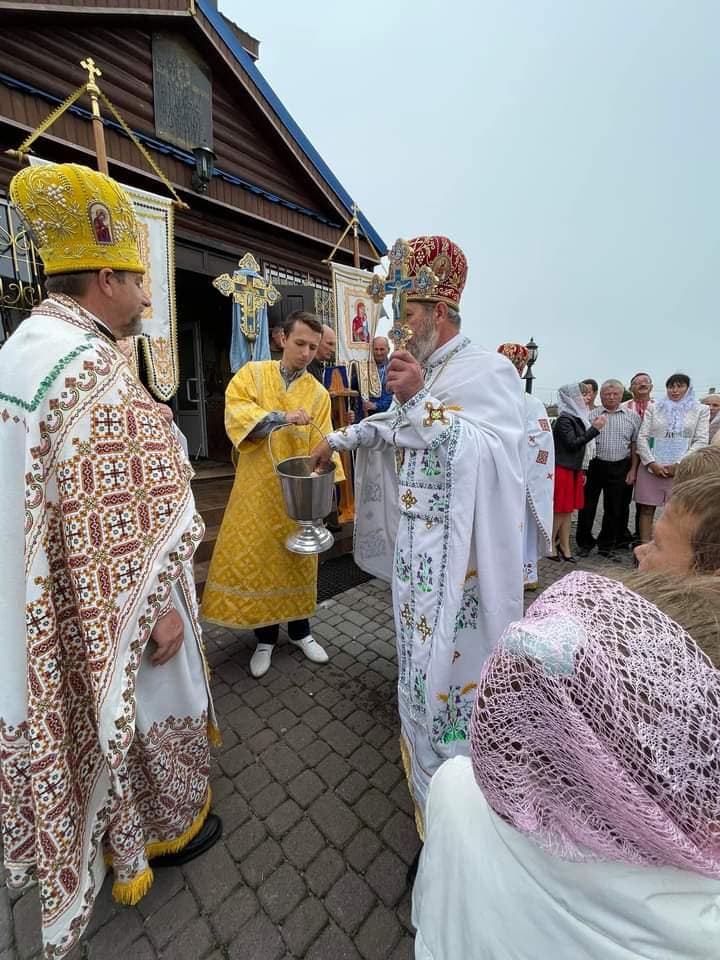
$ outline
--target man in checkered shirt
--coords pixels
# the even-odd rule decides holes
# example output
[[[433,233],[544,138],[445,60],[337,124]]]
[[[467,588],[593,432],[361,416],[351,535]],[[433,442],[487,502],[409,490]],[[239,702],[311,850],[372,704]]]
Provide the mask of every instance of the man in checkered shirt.
[[[589,463],[585,493],[585,507],[579,512],[576,536],[579,557],[587,556],[596,545],[600,555],[612,561],[620,562],[614,551],[623,539],[625,522],[624,507],[627,496],[627,486],[634,486],[636,469],[633,465],[635,446],[641,422],[637,413],[621,406],[624,387],[619,380],[607,380],[602,385],[600,393],[600,406],[590,413],[591,423],[596,417],[603,416],[607,418],[606,426],[595,440],[596,448],[594,457]],[[603,517],[601,529],[596,539],[592,534],[599,498],[603,494]]]

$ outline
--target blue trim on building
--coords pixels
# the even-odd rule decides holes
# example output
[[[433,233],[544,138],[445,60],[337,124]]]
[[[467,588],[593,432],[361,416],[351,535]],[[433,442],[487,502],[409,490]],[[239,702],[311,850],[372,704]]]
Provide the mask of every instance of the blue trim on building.
[[[332,228],[341,230],[344,226],[319,213],[275,194],[255,184],[215,167],[213,171],[213,175],[242,188],[271,202],[290,209]],[[195,166],[194,154],[134,129],[133,133],[142,144],[155,152],[169,156],[191,167]],[[60,105],[64,100],[50,93],[4,73],[0,73],[0,82],[8,87],[42,99],[54,105]],[[68,108],[68,112],[87,120],[92,120],[92,115],[90,111],[74,104]],[[115,121],[103,116],[102,121],[104,126],[127,137],[126,131]]]
[[[353,200],[300,128],[262,74],[251,57],[244,49],[229,25],[209,0],[196,0],[197,5],[232,52],[239,64],[270,104],[287,130],[302,150],[307,155],[323,178],[345,206],[349,216],[352,210]],[[363,230],[381,256],[388,249],[386,244],[361,212],[358,219]]]

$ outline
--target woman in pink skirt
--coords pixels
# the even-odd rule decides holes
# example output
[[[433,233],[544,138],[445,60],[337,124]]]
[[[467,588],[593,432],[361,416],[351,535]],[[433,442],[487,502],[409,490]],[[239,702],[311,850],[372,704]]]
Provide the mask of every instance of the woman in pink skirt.
[[[708,444],[710,409],[696,400],[688,376],[679,372],[666,380],[667,395],[648,408],[638,435],[637,450],[641,463],[637,473],[634,496],[639,514],[639,534],[642,542],[648,542],[652,536],[652,527],[656,508],[665,504],[670,496],[676,467],[685,455]]]

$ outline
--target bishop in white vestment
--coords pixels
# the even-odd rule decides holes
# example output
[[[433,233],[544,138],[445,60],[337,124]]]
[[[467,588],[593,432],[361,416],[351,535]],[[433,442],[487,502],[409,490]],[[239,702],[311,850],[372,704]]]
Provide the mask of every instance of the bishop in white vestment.
[[[386,380],[396,397],[390,410],[332,434],[314,452],[319,464],[329,458],[330,451],[358,450],[357,467],[355,560],[362,568],[392,581],[397,638],[399,707],[404,758],[415,802],[419,833],[430,777],[446,758],[468,753],[468,727],[482,665],[509,622],[522,615],[522,551],[525,496],[525,412],[522,385],[513,367],[497,354],[473,345],[460,331],[459,299],[466,275],[466,260],[459,248],[445,237],[422,237],[411,241],[410,277],[426,263],[441,280],[434,297],[408,298],[407,320],[414,333],[406,351],[395,351]]]

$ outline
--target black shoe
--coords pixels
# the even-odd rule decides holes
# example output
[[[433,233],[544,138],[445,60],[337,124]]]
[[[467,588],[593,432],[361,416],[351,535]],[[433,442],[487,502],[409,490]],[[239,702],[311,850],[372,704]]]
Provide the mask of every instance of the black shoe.
[[[198,833],[187,845],[177,852],[159,856],[150,860],[150,865],[155,869],[181,865],[192,860],[206,852],[222,837],[222,821],[216,814],[209,813],[202,827]]]
[[[584,558],[588,557],[594,548],[592,547],[578,547],[576,551],[577,557]]]
[[[561,557],[557,554],[553,555],[547,555],[543,558],[554,562],[560,562]]]
[[[559,554],[563,561],[574,564],[577,564],[577,560],[575,556],[569,555],[565,555],[559,548]]]
[[[407,871],[406,878],[407,887],[410,888],[413,886],[418,870],[422,848],[422,846],[409,866]]]
[[[622,563],[622,559],[614,553],[609,551],[599,551],[599,556],[605,560],[609,562],[616,563]]]

